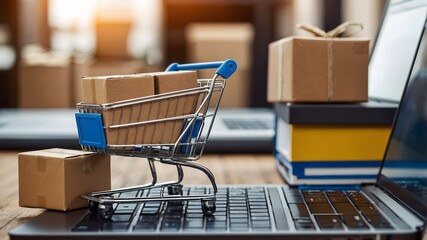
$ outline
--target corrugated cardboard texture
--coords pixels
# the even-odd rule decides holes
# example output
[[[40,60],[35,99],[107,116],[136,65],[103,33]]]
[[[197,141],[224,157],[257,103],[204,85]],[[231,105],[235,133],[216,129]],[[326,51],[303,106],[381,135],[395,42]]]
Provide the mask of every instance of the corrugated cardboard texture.
[[[95,191],[111,189],[110,157],[107,155],[101,155],[83,151],[60,149],[47,149],[44,150],[20,153],[18,156],[19,166],[19,205],[25,207],[37,207],[65,211],[78,208],[87,207],[87,201],[80,198],[82,194]]]
[[[143,73],[131,75],[83,78],[83,97],[85,103],[95,103],[100,104],[146,96],[165,93],[197,87],[197,73],[194,71],[180,71],[178,72],[171,72]],[[198,95],[192,95],[175,98],[168,98],[111,110],[107,110],[103,115],[104,126],[118,125],[177,116],[193,113],[197,106]],[[147,124],[129,127],[130,126],[113,129],[106,129],[106,133],[107,143],[111,145],[124,145],[147,144],[170,143],[175,142],[182,130],[183,124],[183,120],[176,120],[167,122]]]
[[[55,62],[53,58],[47,62],[43,61],[31,62],[22,61],[19,67],[18,100],[18,104],[20,108],[67,108],[71,107],[71,71],[69,59],[64,59],[62,58]]]
[[[367,101],[367,86],[369,51],[369,40],[349,38],[335,38],[331,39],[317,38],[289,37],[269,44],[268,92],[268,102],[362,102]]]
[[[118,101],[126,100],[136,98],[147,96],[154,95],[154,78],[149,75],[115,75],[111,76],[104,76],[83,78],[83,102],[88,103],[99,104],[112,103]]]

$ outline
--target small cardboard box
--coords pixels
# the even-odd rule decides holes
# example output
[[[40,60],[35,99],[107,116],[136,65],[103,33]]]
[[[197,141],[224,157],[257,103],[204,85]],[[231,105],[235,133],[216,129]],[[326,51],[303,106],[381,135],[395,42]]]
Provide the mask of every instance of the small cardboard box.
[[[310,37],[288,37],[269,44],[268,75],[268,102],[363,102],[367,101],[369,46],[369,40],[352,38],[332,38]]]
[[[88,103],[102,104],[148,96],[197,87],[197,73],[194,71],[181,71],[177,72],[168,72],[142,73],[138,74],[83,78],[83,102]],[[104,126],[107,127],[115,125],[120,125],[183,115],[194,112],[198,99],[198,95],[192,95],[173,98],[169,97],[140,104],[134,104],[105,111],[103,115]],[[106,131],[107,144],[120,145],[153,144],[174,142],[178,137],[182,129],[183,121],[181,120],[170,121],[131,126],[125,126],[113,129],[108,127]]]
[[[234,59],[238,64],[238,69],[227,81],[227,85],[225,89],[220,103],[220,107],[250,107],[250,88],[252,84],[252,79],[250,73],[252,66],[252,48],[254,33],[254,29],[252,25],[247,23],[192,23],[187,26],[185,30],[187,45],[187,53],[188,59],[192,62],[198,62],[221,61],[228,59]],[[199,78],[206,79],[210,79],[215,75],[215,70],[201,70],[199,73]],[[215,99],[211,99],[211,106],[216,103]]]
[[[29,56],[24,56],[19,66],[18,99],[18,104],[20,108],[68,108],[72,106],[71,102],[72,94],[70,90],[71,88],[71,67],[70,56],[66,55],[49,53],[42,53]]]
[[[123,20],[119,21],[107,20],[98,20],[96,24],[96,49],[95,56],[101,58],[107,58],[128,59],[131,57],[128,50],[128,38],[132,24],[130,21]]]
[[[188,56],[190,61],[201,62],[226,60],[230,58],[234,60],[238,63],[239,69],[249,69],[252,65],[252,44],[254,36],[254,29],[252,25],[248,23],[192,23],[187,26],[185,30],[187,44],[188,46]]]
[[[87,152],[74,150],[58,149],[50,149],[20,153],[18,156],[19,166],[19,205],[23,207],[34,207],[65,211],[85,207],[87,207],[87,200],[82,199],[80,195],[95,191],[107,190],[111,188],[110,156]]]

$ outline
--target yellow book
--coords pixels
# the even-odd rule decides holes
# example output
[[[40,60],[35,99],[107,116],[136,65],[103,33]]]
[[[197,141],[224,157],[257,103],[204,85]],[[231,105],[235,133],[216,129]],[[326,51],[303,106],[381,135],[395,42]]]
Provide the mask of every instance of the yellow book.
[[[276,143],[276,149],[287,158],[291,161],[297,162],[308,161],[369,161],[382,160],[391,130],[391,125],[320,125],[322,124],[310,125],[297,124],[292,125],[287,123],[281,119],[278,120]]]

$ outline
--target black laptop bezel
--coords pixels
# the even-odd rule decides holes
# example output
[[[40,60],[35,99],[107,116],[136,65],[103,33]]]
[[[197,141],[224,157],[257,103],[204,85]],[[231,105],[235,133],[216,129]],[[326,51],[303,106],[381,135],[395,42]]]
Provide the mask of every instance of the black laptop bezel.
[[[424,220],[422,221],[427,221],[427,208],[421,200],[410,195],[398,185],[392,181],[382,174],[387,153],[390,147],[392,137],[395,131],[395,125],[401,111],[402,106],[399,104],[393,123],[391,132],[384,153],[376,183],[378,187],[385,190],[387,192],[396,200],[410,209],[418,216]],[[427,41],[427,36],[426,25],[422,31],[421,38],[418,44],[415,56],[413,60],[412,65],[409,75],[406,81],[405,86],[400,102],[402,103],[406,96],[411,76],[414,69],[414,65],[419,53],[419,49],[422,41]],[[426,17],[425,24],[427,24],[427,15]]]

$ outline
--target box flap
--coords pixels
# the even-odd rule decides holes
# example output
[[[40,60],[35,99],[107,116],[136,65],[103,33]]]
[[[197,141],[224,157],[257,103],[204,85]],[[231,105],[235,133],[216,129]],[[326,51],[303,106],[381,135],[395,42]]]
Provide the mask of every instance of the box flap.
[[[96,153],[77,150],[73,150],[56,148],[41,150],[40,150],[21,153],[19,154],[34,156],[41,156],[54,158],[58,158],[65,159],[79,156],[96,154]]]

